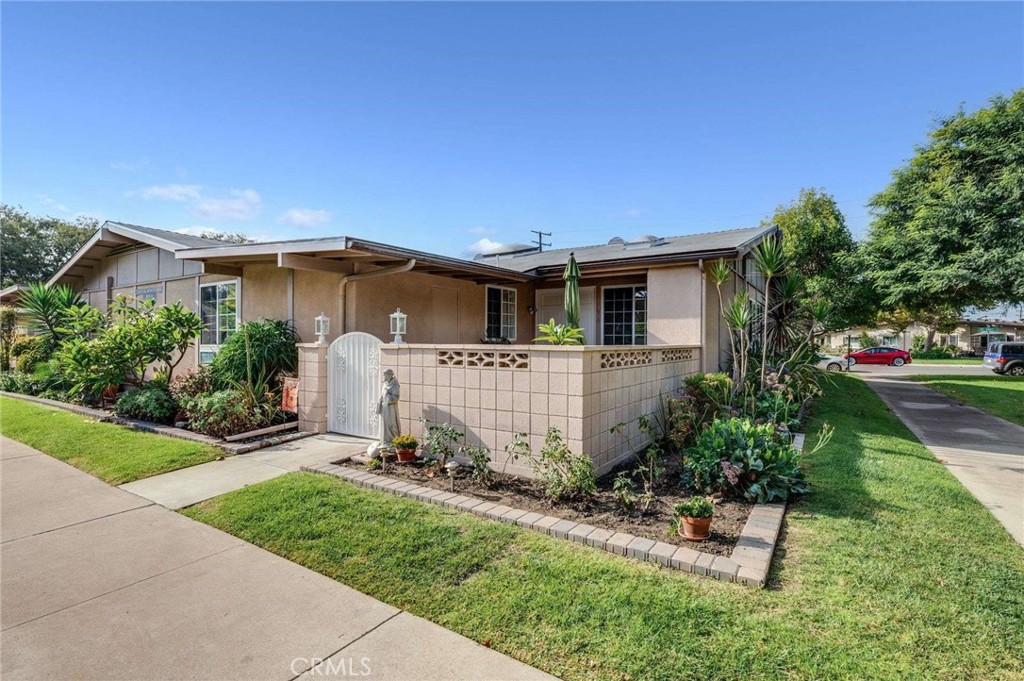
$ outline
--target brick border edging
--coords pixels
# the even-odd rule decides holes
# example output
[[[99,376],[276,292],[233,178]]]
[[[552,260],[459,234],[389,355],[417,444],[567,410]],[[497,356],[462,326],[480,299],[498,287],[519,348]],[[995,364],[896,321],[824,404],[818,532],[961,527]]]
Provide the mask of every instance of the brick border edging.
[[[243,454],[267,447],[309,437],[316,433],[302,431],[265,439],[250,443],[230,443],[208,436],[183,429],[155,423],[118,417],[104,410],[23,394],[0,391],[0,396],[18,399],[42,405],[58,408],[87,417],[133,429],[204,444],[217,447],[228,455]]]
[[[479,516],[533,530],[623,556],[657,563],[665,567],[756,587],[764,587],[786,507],[785,503],[757,504],[752,510],[730,557],[700,552],[690,548],[600,528],[587,524],[514,508],[455,493],[435,489],[330,463],[300,467],[302,471],[331,475],[360,486],[452,509],[470,512]]]

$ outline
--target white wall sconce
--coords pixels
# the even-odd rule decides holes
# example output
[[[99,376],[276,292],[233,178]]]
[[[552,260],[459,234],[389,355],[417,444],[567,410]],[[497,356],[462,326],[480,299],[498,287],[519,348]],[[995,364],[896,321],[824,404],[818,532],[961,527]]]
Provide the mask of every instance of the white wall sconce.
[[[314,318],[314,327],[315,333],[318,337],[318,343],[322,345],[326,344],[326,338],[329,334],[330,318],[321,313],[320,315]]]
[[[390,323],[391,333],[394,337],[393,344],[403,344],[403,340],[402,335],[407,333],[407,315],[401,312],[400,308],[390,315]]]

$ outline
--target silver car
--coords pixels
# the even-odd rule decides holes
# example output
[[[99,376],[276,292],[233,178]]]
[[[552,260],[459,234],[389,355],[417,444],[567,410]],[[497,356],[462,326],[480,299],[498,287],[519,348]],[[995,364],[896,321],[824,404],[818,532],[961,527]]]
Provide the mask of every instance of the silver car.
[[[819,361],[817,365],[820,369],[830,372],[840,372],[845,370],[849,370],[849,365],[847,361],[841,357],[828,355],[819,354]]]

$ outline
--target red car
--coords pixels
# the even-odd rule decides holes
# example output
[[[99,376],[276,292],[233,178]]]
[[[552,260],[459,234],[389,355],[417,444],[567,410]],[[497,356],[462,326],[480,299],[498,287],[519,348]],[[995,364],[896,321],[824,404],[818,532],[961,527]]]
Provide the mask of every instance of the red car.
[[[896,348],[888,347],[873,347],[842,355],[844,359],[850,358],[852,364],[856,363],[861,364],[882,364],[895,366],[899,367],[912,362],[911,354],[907,351]]]

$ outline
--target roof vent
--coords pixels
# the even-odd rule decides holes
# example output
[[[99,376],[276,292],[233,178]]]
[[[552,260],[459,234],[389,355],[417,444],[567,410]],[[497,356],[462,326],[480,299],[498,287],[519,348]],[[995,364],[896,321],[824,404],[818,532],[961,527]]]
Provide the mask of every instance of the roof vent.
[[[663,238],[651,235],[643,235],[634,241],[627,243],[626,246],[629,249],[635,249],[651,247],[661,245],[665,243],[665,239]]]
[[[623,245],[626,243],[624,239],[617,236],[612,238],[608,241],[608,245]]]

